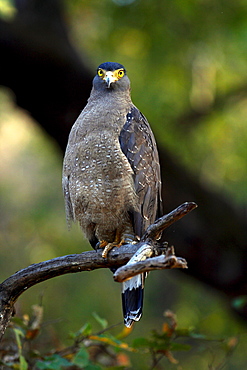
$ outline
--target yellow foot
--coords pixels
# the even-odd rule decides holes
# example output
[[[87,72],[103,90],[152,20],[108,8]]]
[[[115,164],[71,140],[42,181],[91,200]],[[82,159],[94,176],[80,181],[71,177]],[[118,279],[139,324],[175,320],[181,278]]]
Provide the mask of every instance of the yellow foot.
[[[108,245],[107,241],[103,240],[101,240],[101,241],[97,243],[97,249],[100,248],[104,248]]]
[[[115,247],[120,247],[123,243],[124,245],[124,239],[119,243],[117,242],[109,243],[105,246],[104,247],[103,245],[104,249],[102,253],[102,257],[104,258],[107,258],[107,256],[110,250],[111,250]]]

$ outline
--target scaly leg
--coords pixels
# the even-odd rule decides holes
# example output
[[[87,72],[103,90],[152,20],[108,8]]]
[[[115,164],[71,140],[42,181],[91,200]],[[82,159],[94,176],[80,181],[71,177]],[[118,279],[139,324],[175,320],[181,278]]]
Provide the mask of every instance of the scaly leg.
[[[119,232],[117,231],[115,236],[115,240],[111,243],[107,243],[104,241],[100,242],[100,247],[103,248],[102,256],[103,258],[107,258],[107,256],[110,250],[114,248],[115,246],[120,247],[123,243],[125,241],[121,240],[121,236]]]
[[[110,250],[111,250],[115,247],[120,247],[123,243],[124,245],[124,240],[121,240],[119,244],[118,242],[109,243],[106,245],[102,253],[102,257],[105,258],[107,258],[107,256]]]
[[[135,239],[135,238],[132,234],[128,234],[120,235],[119,231],[118,233],[117,231],[116,234],[114,242],[106,244],[106,242],[104,241],[100,242],[100,247],[103,248],[102,257],[106,259],[109,252],[109,251],[115,247],[119,247],[124,244],[127,244],[134,243]]]
[[[103,248],[104,248],[108,245],[107,241],[103,240],[102,240],[96,244],[96,249]]]

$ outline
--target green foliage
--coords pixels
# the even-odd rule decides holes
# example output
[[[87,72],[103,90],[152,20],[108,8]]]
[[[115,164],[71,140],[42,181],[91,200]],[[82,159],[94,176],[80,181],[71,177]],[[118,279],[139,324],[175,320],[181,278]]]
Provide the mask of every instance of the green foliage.
[[[85,323],[81,329],[80,329],[75,333],[71,332],[70,334],[70,338],[73,339],[78,339],[76,340],[80,339],[81,336],[82,338],[91,334],[92,332],[92,325],[89,323]]]
[[[234,308],[239,309],[243,308],[247,303],[247,295],[243,295],[238,297],[237,297],[233,300],[232,305]]]
[[[94,314],[92,314],[95,319],[100,325],[103,329],[106,329],[108,325],[108,324],[107,320],[106,320],[102,318],[95,312],[92,313]]]
[[[78,367],[83,368],[89,365],[90,365],[89,354],[86,350],[85,348],[80,348],[80,349],[76,354],[73,360],[73,363],[78,366]]]
[[[66,367],[72,366],[72,365],[69,361],[57,354],[52,354],[54,355],[44,357],[42,360],[39,360],[37,361],[35,366],[39,369],[44,370],[58,370],[63,369]]]
[[[105,326],[106,320],[94,312],[93,316],[96,321],[104,330],[93,333],[91,323],[85,323],[82,328],[75,332],[70,334],[72,344],[59,350],[55,348],[49,350],[48,354],[41,354],[42,346],[40,342],[41,348],[37,347],[34,352],[32,348],[36,338],[39,337],[42,331],[42,324],[37,317],[37,307],[43,310],[42,306],[34,306],[33,311],[33,315],[30,319],[27,314],[22,318],[13,319],[12,327],[8,332],[10,339],[6,348],[2,353],[0,361],[2,365],[10,369],[29,370],[27,369],[44,370],[83,369],[87,370],[116,369],[133,369],[132,358],[139,357],[144,355],[146,358],[144,369],[150,369],[161,368],[162,364],[166,368],[180,364],[183,368],[183,363],[192,349],[200,354],[201,351],[200,346],[207,347],[213,352],[215,347],[220,343],[223,356],[220,363],[217,364],[215,368],[219,369],[226,364],[226,360],[233,354],[238,343],[237,337],[227,338],[211,338],[204,334],[198,333],[194,330],[190,328],[179,328],[175,314],[170,311],[165,311],[165,318],[160,329],[154,330],[145,336],[133,339],[129,345],[126,340],[130,335],[132,329],[125,329],[115,335],[111,333],[112,329]],[[15,348],[15,353],[8,353],[8,348]],[[176,356],[181,353],[186,353],[178,360]],[[12,357],[12,361],[6,360]]]
[[[26,362],[25,358],[22,353],[22,338],[24,337],[24,333],[21,329],[17,328],[14,328],[13,330],[14,332],[17,344],[19,359],[19,369],[22,370],[27,370],[28,368],[27,362]]]

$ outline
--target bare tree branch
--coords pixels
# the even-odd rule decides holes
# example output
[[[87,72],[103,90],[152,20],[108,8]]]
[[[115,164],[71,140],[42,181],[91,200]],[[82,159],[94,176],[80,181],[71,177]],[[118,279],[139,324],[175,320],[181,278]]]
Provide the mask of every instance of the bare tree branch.
[[[187,268],[187,263],[185,259],[175,256],[174,246],[170,246],[172,247],[167,247],[166,253],[156,257],[150,258],[134,263],[129,263],[121,267],[114,273],[113,277],[116,282],[122,282],[131,278],[132,277],[141,273],[148,272],[154,270],[166,269],[179,268]],[[147,244],[144,245],[147,246]]]
[[[0,340],[3,335],[14,311],[14,304],[20,295],[25,291],[34,285],[57,276],[84,271],[90,271],[100,268],[117,268],[131,262],[126,269],[120,271],[118,279],[118,269],[114,276],[115,281],[122,281],[120,276],[125,276],[125,279],[144,271],[150,271],[155,269],[182,268],[186,268],[186,261],[180,258],[175,257],[173,249],[168,248],[165,256],[163,255],[133,264],[133,262],[162,253],[162,247],[158,246],[156,239],[164,229],[185,215],[197,206],[193,202],[183,204],[168,214],[160,218],[152,225],[147,230],[144,236],[139,243],[123,245],[119,248],[112,249],[107,258],[102,258],[102,250],[84,252],[80,254],[75,254],[63,256],[39,263],[31,265],[17,272],[5,280],[0,286]],[[148,253],[144,253],[145,248]]]
[[[156,220],[153,224],[149,226],[142,238],[141,240],[144,241],[149,238],[156,240],[158,239],[164,229],[168,227],[183,217],[191,211],[196,208],[197,208],[197,204],[193,202],[186,202],[181,205],[172,211],[168,214]]]
[[[197,207],[197,204],[193,202],[184,203],[168,214],[158,219],[151,225],[150,225],[138,244],[140,247],[125,266],[119,268],[115,273],[113,277],[115,281],[120,282],[127,280],[136,275],[158,269],[187,268],[187,264],[186,260],[175,256],[174,247],[170,247],[166,244],[163,252],[162,247],[154,242],[159,238],[163,230]],[[166,253],[157,257],[151,258],[150,257],[164,253]]]

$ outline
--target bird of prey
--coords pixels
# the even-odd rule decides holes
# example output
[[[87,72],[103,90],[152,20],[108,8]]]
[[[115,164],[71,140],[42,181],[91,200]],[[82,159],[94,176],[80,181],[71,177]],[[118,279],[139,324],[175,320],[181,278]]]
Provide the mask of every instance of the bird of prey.
[[[63,187],[67,221],[78,221],[82,230],[94,249],[104,248],[102,256],[107,258],[108,251],[115,246],[137,241],[151,224],[162,214],[160,167],[157,148],[153,133],[146,118],[131,101],[130,92],[130,81],[126,73],[124,66],[118,63],[107,62],[100,65],[94,78],[92,90],[87,104],[72,127],[69,137],[63,165]],[[142,314],[144,279],[144,273],[132,278],[123,284],[122,297],[124,320],[125,326],[130,327],[134,321],[140,320]]]

